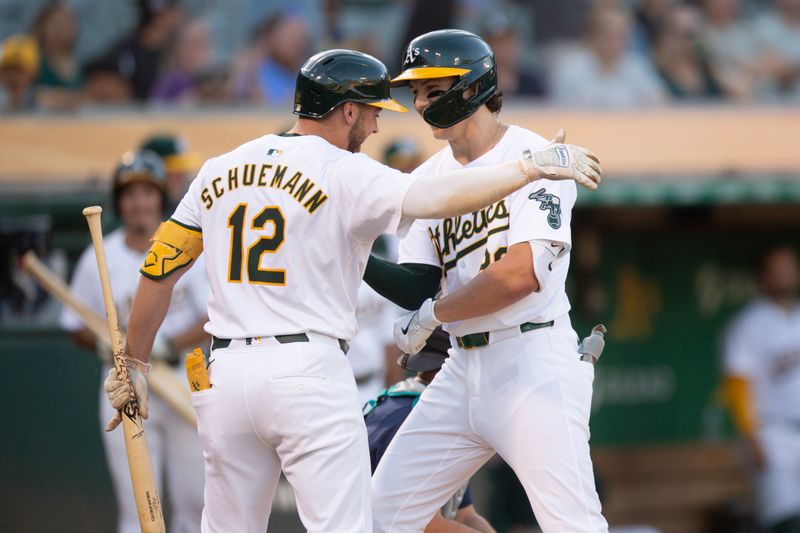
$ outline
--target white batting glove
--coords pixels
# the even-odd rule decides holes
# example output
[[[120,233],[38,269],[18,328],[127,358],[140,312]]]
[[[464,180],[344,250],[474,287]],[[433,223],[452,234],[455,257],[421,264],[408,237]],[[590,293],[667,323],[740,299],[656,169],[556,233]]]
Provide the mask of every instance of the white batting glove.
[[[591,190],[595,190],[602,179],[602,170],[597,156],[586,149],[572,144],[564,144],[565,133],[562,128],[548,146],[537,151],[525,150],[521,157],[521,163],[526,174],[532,179],[573,180]]]
[[[149,371],[150,365],[131,358],[126,358],[130,383],[126,380],[119,379],[116,368],[111,368],[104,384],[104,389],[113,408],[117,411],[107,424],[105,430],[112,431],[121,423],[121,414],[128,404],[135,399],[138,406],[138,413],[142,419],[148,419],[147,382],[145,376]]]
[[[394,338],[397,345],[404,353],[411,354],[416,354],[422,349],[435,328],[443,323],[436,318],[434,311],[434,301],[429,298],[422,305],[419,310],[406,313],[396,320],[394,327]]]

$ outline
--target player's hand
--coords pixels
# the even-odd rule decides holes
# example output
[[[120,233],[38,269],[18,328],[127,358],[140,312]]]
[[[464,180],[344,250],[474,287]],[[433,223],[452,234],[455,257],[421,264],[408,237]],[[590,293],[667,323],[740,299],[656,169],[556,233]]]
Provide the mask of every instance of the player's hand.
[[[104,389],[113,408],[117,411],[107,424],[105,430],[110,432],[121,423],[121,411],[130,402],[135,399],[138,404],[138,412],[142,419],[148,419],[147,383],[145,375],[149,369],[149,365],[139,362],[134,364],[133,359],[126,358],[130,363],[128,370],[128,375],[130,379],[130,384],[125,380],[120,379],[115,368],[110,369],[104,384]]]
[[[521,160],[525,172],[532,179],[573,180],[591,190],[596,190],[602,179],[602,170],[597,156],[586,149],[572,144],[564,144],[565,132],[561,129],[548,146],[537,151],[527,150],[523,151]]]
[[[442,324],[436,317],[433,309],[434,305],[434,301],[429,298],[424,302],[419,310],[406,313],[396,320],[394,327],[394,338],[397,345],[404,353],[411,354],[416,354],[422,349],[435,328]]]

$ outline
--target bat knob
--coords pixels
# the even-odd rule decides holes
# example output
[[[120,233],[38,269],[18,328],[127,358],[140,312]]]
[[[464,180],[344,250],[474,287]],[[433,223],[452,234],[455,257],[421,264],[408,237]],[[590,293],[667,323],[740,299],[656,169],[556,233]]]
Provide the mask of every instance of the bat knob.
[[[91,206],[84,208],[82,212],[84,216],[88,216],[92,215],[101,214],[102,212],[102,207],[100,206],[94,205],[96,206]]]

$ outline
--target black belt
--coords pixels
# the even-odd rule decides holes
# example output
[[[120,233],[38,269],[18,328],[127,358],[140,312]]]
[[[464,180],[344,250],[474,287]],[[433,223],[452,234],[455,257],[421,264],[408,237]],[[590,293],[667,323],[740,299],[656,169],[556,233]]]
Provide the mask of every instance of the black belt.
[[[299,334],[276,335],[272,337],[281,344],[285,344],[301,342],[309,342],[310,340],[306,333],[301,333]],[[232,340],[214,337],[212,336],[211,350],[228,348]],[[346,354],[349,349],[348,343],[342,339],[338,339],[340,349]],[[248,337],[243,339],[248,346],[254,341],[254,337]]]
[[[483,332],[479,333],[469,334],[462,337],[456,337],[456,340],[459,347],[463,349],[469,349],[481,347],[487,345],[489,342],[489,332]],[[554,326],[554,321],[539,323],[525,322],[519,326],[520,331],[523,333],[533,330]]]

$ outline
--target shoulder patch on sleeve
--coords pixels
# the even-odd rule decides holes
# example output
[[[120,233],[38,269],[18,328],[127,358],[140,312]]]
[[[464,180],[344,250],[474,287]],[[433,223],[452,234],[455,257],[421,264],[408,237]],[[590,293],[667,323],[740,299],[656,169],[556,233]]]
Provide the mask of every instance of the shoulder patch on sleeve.
[[[140,269],[142,274],[152,279],[162,279],[180,269],[189,266],[202,252],[203,246],[201,229],[190,227],[171,219],[162,223],[151,239],[152,244]]]

